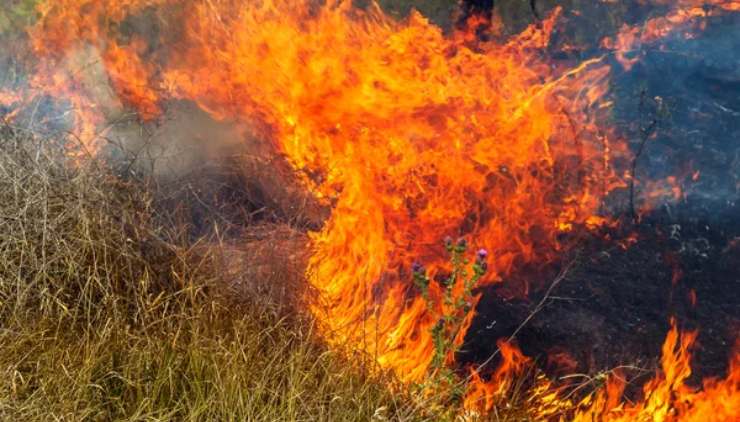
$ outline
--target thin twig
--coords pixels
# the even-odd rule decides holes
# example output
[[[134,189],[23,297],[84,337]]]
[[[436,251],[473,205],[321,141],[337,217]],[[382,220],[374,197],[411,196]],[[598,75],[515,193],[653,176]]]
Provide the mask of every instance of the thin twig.
[[[564,267],[548,288],[543,297],[538,303],[533,310],[517,328],[513,332],[506,340],[507,343],[512,341],[515,337],[537,313],[543,309],[549,299],[552,292],[567,276],[569,272],[576,260],[573,259]],[[491,362],[500,352],[500,348],[496,348],[496,350],[482,363],[477,367],[475,371],[478,372]],[[472,377],[472,373],[467,379],[468,380]]]
[[[647,126],[643,127],[640,121],[640,143],[631,164],[629,190],[629,205],[631,216],[634,222],[638,222],[638,216],[635,207],[634,199],[635,193],[635,185],[637,162],[644,151],[647,142],[654,132],[657,126],[658,120],[654,117]],[[641,121],[644,115],[644,111],[646,91],[644,90],[640,94],[639,112]]]

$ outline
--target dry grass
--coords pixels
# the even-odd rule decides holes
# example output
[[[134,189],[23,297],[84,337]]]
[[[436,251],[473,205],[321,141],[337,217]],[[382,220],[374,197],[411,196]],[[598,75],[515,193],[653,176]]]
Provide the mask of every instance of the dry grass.
[[[243,295],[236,301],[223,294],[222,274],[235,273],[217,245],[183,244],[177,227],[163,227],[150,192],[141,183],[124,181],[93,161],[78,166],[65,162],[62,146],[52,140],[40,140],[6,127],[0,134],[0,374],[0,420],[240,420],[271,421],[420,420],[424,418],[405,393],[390,393],[385,380],[368,377],[341,357],[327,350],[315,337],[310,318],[292,316],[273,302]]]
[[[306,235],[285,225],[250,225],[228,243],[214,230],[209,238],[194,238],[190,210],[173,204],[191,197],[174,192],[170,183],[163,194],[156,185],[140,180],[125,180],[104,163],[94,160],[70,161],[63,145],[52,139],[40,139],[7,126],[0,129],[0,389],[0,420],[104,420],[367,421],[472,420],[513,421],[530,420],[524,376],[489,416],[460,419],[460,409],[453,403],[407,391],[390,377],[369,375],[355,363],[325,347],[314,332],[312,319],[301,312]]]

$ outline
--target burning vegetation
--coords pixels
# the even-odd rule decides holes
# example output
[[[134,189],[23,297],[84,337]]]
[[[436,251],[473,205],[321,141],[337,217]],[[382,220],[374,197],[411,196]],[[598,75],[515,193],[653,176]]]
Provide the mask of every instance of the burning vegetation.
[[[99,162],[124,179],[145,174],[181,187],[184,173],[193,172],[198,190],[153,198],[160,208],[175,210],[166,220],[198,247],[203,235],[226,225],[231,249],[219,249],[221,284],[256,292],[261,288],[239,274],[286,283],[291,310],[309,312],[321,341],[339,359],[359,361],[357,370],[374,379],[387,376],[388,391],[401,391],[412,405],[398,406],[393,418],[517,418],[537,420],[735,420],[740,410],[740,351],[731,348],[740,315],[728,307],[713,317],[730,325],[722,335],[723,370],[697,379],[692,376],[692,355],[699,333],[671,317],[696,309],[708,287],[683,282],[688,256],[712,256],[723,262],[713,274],[725,278],[729,306],[736,308],[738,270],[724,270],[737,252],[736,218],[729,221],[711,248],[694,239],[677,250],[661,246],[680,237],[681,226],[652,224],[662,205],[686,201],[703,172],[692,167],[638,175],[645,148],[659,138],[672,108],[663,97],[641,89],[633,127],[624,128],[618,121],[625,113],[618,81],[645,60],[648,45],[664,52],[663,40],[699,38],[714,20],[737,19],[740,0],[634,1],[636,9],[654,14],[628,20],[592,43],[569,36],[566,23],[586,12],[530,3],[532,22],[516,32],[485,2],[464,2],[452,23],[443,28],[416,11],[401,19],[389,16],[379,4],[332,0],[48,0],[35,5],[36,17],[13,43],[5,85],[0,87],[0,111],[10,129],[64,139],[64,167],[73,172]],[[670,285],[649,291],[670,298],[663,315],[645,309],[667,329],[664,341],[651,337],[647,350],[660,347],[660,367],[631,379],[632,362],[622,361],[617,368],[584,363],[598,356],[575,357],[568,344],[543,345],[527,339],[529,327],[541,327],[542,314],[579,300],[560,296],[565,285],[572,296],[590,289],[595,304],[613,287],[591,281],[583,263],[613,262],[642,243],[659,247],[660,267],[671,266]],[[200,178],[201,159],[229,165],[229,184],[224,190]],[[157,173],[152,155],[173,143],[195,150],[191,158],[162,154],[169,171]],[[276,256],[300,270],[274,279],[275,268],[262,263]],[[264,235],[253,227],[280,221],[282,235]],[[672,297],[684,292],[688,306],[675,310]],[[502,417],[503,405],[515,402],[519,413]],[[271,252],[248,247],[271,243]],[[726,200],[736,201],[739,181]],[[727,166],[737,174],[738,157]]]

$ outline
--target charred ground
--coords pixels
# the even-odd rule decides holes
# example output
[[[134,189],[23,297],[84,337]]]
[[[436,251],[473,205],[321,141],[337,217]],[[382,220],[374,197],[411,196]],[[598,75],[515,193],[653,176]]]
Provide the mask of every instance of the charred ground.
[[[693,205],[689,203],[669,213],[667,209],[654,211],[635,226],[628,223],[629,230],[610,234],[611,241],[597,236],[585,243],[569,263],[570,267],[556,286],[548,291],[558,273],[540,274],[543,286],[524,299],[512,298],[510,290],[505,284],[484,289],[478,315],[468,335],[468,346],[462,356],[463,361],[474,363],[485,361],[497,349],[493,339],[508,338],[516,332],[514,339],[526,355],[539,358],[539,365],[553,376],[580,373],[592,375],[621,366],[634,366],[628,372],[634,377],[649,375],[659,360],[661,340],[669,328],[668,318],[673,315],[686,329],[699,329],[699,345],[694,357],[694,379],[723,375],[740,323],[740,278],[738,272],[740,225],[737,220],[737,205],[727,206],[720,211],[715,207]],[[626,248],[617,245],[625,232],[636,234],[638,241]],[[691,304],[695,292],[696,304]]]

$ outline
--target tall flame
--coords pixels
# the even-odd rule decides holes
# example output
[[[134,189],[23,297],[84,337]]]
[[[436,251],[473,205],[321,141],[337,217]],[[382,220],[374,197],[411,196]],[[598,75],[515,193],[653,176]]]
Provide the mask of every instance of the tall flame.
[[[321,293],[311,309],[323,324],[322,333],[333,346],[362,349],[405,382],[423,381],[435,352],[430,328],[448,311],[438,282],[431,285],[432,306],[413,286],[409,263],[422,260],[433,275],[445,273],[444,236],[462,236],[490,251],[489,270],[482,283],[503,282],[517,266],[550,264],[570,245],[563,234],[602,224],[607,220],[598,214],[605,194],[623,185],[621,163],[627,155],[626,143],[610,134],[607,94],[610,68],[601,57],[570,66],[547,61],[545,51],[559,12],[504,43],[484,42],[466,31],[447,35],[417,12],[401,23],[387,17],[375,4],[362,11],[348,1],[330,0],[319,6],[311,0],[49,0],[39,5],[40,21],[29,32],[38,61],[30,89],[71,103],[75,136],[94,152],[100,147],[100,132],[107,120],[106,109],[95,102],[96,90],[80,77],[79,50],[96,51],[118,100],[147,120],[156,118],[170,99],[193,101],[217,119],[249,124],[257,135],[269,140],[287,158],[308,188],[334,210],[322,230],[310,234],[314,251],[306,278]],[[712,401],[721,396],[737,400],[737,374],[725,382],[708,381],[702,393],[683,388],[688,366],[687,351],[695,334],[678,335],[675,326],[665,343],[663,377],[655,380],[640,409],[659,416],[676,407],[687,415],[721,405]],[[724,10],[740,10],[740,1],[680,1],[674,13],[648,24],[647,32],[625,27],[614,41],[605,42],[627,67],[634,63],[627,53],[698,16],[706,3]],[[509,344],[500,343],[507,363],[495,374],[496,385],[487,384],[474,372],[469,405],[503,390],[528,360]],[[119,29],[130,16],[156,6],[165,9],[162,19],[178,19],[173,35],[123,37]],[[615,414],[617,384],[594,399],[593,407],[578,417],[600,414],[639,415],[625,405]],[[545,406],[559,400],[547,385],[539,403]],[[672,391],[679,391],[692,405],[682,409],[684,401],[668,401]],[[464,337],[466,324],[456,341]]]
[[[446,235],[467,235],[471,242],[491,249],[491,274],[485,282],[499,281],[518,263],[546,263],[556,257],[558,233],[592,220],[606,191],[618,182],[609,163],[609,139],[592,121],[607,88],[608,67],[593,59],[573,69],[554,70],[534,52],[546,46],[554,17],[540,30],[532,28],[505,45],[466,43],[464,34],[449,38],[417,13],[401,24],[386,18],[377,8],[362,12],[351,8],[348,2],[338,2],[314,11],[278,0],[247,8],[239,2],[220,1],[216,7],[197,3],[188,21],[184,48],[175,52],[163,79],[170,95],[194,100],[221,119],[260,118],[264,136],[270,136],[298,170],[311,174],[305,182],[319,196],[333,203],[333,214],[322,231],[312,235],[315,253],[310,261],[309,280],[323,294],[314,307],[331,342],[363,348],[406,381],[421,381],[434,353],[430,330],[443,312],[442,304],[431,310],[411,286],[410,262],[421,259],[435,271],[444,263],[442,240]],[[225,7],[239,12],[224,16]]]

